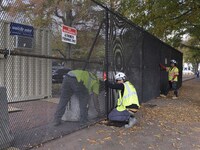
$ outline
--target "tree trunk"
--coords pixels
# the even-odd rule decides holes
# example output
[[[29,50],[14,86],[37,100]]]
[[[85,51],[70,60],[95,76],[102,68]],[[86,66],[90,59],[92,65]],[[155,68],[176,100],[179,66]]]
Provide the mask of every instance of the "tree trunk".
[[[194,65],[194,72],[195,74],[198,70],[199,62],[195,62]]]

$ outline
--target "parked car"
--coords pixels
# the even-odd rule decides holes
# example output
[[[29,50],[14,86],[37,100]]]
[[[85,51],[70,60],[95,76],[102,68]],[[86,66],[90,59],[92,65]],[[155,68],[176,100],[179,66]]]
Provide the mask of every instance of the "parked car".
[[[63,79],[63,76],[67,74],[71,69],[65,68],[60,68],[58,69],[53,71],[52,74],[52,83],[62,83]]]
[[[60,63],[55,61],[53,61],[52,64],[52,72],[53,74],[56,70],[61,69],[65,68],[63,67],[65,66]]]
[[[194,75],[194,71],[193,73],[192,70],[189,70],[191,69],[186,67],[184,68],[183,69],[183,75]]]

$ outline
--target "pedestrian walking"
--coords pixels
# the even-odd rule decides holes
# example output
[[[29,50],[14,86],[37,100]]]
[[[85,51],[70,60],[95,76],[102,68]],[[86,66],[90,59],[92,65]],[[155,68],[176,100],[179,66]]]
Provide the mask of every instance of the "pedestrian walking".
[[[197,78],[199,78],[199,70],[197,70],[196,75]]]

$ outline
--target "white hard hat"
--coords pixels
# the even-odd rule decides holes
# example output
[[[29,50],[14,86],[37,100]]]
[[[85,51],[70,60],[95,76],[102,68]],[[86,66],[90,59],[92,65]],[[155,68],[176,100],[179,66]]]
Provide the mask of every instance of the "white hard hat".
[[[118,72],[115,76],[115,80],[125,80],[126,75],[122,72]]]
[[[172,63],[176,64],[177,63],[176,60],[173,59],[169,62]]]

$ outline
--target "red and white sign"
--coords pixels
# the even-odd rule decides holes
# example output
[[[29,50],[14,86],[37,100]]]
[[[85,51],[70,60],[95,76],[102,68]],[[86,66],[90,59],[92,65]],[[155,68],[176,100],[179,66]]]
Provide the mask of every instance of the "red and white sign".
[[[77,42],[77,37],[76,39],[77,34],[77,30],[74,28],[64,25],[62,25],[62,41],[65,42],[73,44],[76,44]]]

